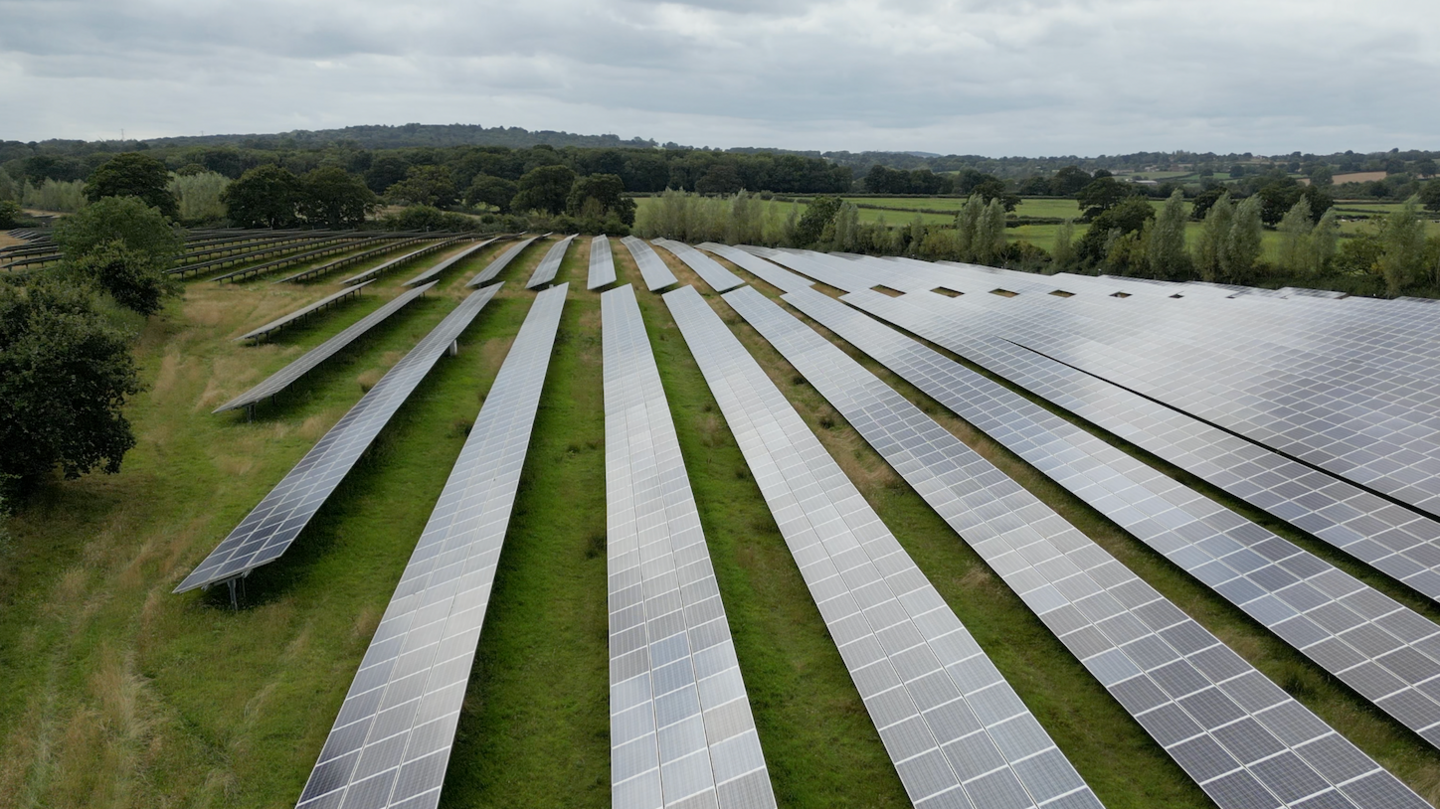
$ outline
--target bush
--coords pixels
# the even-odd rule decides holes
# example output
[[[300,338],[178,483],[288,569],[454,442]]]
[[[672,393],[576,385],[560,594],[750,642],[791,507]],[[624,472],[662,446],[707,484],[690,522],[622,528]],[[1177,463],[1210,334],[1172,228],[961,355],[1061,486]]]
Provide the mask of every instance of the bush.
[[[411,206],[396,212],[387,214],[380,219],[380,227],[387,230],[468,232],[480,230],[482,221],[460,214],[442,211],[432,206]]]
[[[118,472],[125,453],[136,443],[121,408],[141,388],[128,344],[129,336],[109,323],[95,308],[88,291],[47,279],[26,286],[0,285],[0,447],[0,485],[7,496],[19,496],[33,489],[58,466],[68,480],[98,467],[108,473]]]

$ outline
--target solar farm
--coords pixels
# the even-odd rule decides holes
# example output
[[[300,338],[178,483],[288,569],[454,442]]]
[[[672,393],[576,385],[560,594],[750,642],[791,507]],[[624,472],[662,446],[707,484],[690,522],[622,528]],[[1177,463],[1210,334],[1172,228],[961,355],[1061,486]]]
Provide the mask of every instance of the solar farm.
[[[187,280],[183,301],[145,327],[139,352],[148,388],[132,408],[139,443],[122,474],[67,482],[18,522],[27,546],[0,629],[0,806],[593,807],[668,809],[859,806],[976,809],[1147,807],[1424,809],[1440,797],[1440,308],[1426,301],[1063,274],[1047,276],[962,264],[640,238],[221,231],[193,233],[174,274]],[[0,265],[42,270],[54,253],[38,243],[0,253]]]

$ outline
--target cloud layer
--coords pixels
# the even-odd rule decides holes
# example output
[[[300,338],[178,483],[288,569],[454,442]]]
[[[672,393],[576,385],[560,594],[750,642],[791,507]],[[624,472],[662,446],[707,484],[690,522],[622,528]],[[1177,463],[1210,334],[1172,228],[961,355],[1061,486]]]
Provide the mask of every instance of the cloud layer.
[[[1440,7],[1431,0],[1394,0],[1380,5],[1324,0],[1182,3],[1153,0],[834,0],[698,0],[691,3],[575,0],[382,2],[378,0],[0,0],[0,139],[151,137],[209,132],[264,132],[373,123],[475,123],[648,137],[698,145],[1042,155],[1167,150],[1282,152],[1440,147],[1440,107],[1433,102],[1440,59]]]

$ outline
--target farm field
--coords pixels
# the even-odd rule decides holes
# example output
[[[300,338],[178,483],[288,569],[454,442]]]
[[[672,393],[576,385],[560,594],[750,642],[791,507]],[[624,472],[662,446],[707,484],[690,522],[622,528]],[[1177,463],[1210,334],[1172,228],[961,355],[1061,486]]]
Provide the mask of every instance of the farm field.
[[[170,591],[360,397],[466,295],[465,283],[509,246],[495,244],[445,270],[437,286],[254,413],[209,411],[399,295],[401,282],[465,248],[459,244],[384,275],[362,295],[251,346],[232,340],[252,327],[339,290],[337,281],[407,251],[399,249],[307,284],[187,280],[183,297],[147,323],[130,317],[146,388],[127,410],[139,441],[120,474],[54,484],[11,521],[14,539],[0,554],[0,807],[289,807],[298,798],[382,613],[535,294],[522,288],[554,239],[529,247],[499,276],[506,284],[459,339],[459,355],[441,359],[282,560],[260,569],[244,583],[241,609],[232,612],[223,588],[174,596]],[[599,293],[584,290],[589,240],[581,237],[565,256],[556,281],[571,283],[442,794],[442,807],[604,807],[610,805],[604,424]],[[675,425],[775,792],[781,807],[902,807],[910,804],[879,736],[708,386],[660,295],[645,291],[630,252],[613,242],[620,284],[634,283]],[[781,355],[673,255],[658,252],[683,284],[694,286],[764,368],[1108,808],[1207,807],[1210,801],[1014,594]],[[1440,799],[1440,754],[1215,594],[966,422],[823,329],[822,333],[1089,536],[1423,796]],[[1322,543],[1121,443],[1128,450],[1436,621],[1440,608]],[[725,261],[727,267],[772,299],[780,292]],[[1048,248],[1042,225],[1011,230]]]

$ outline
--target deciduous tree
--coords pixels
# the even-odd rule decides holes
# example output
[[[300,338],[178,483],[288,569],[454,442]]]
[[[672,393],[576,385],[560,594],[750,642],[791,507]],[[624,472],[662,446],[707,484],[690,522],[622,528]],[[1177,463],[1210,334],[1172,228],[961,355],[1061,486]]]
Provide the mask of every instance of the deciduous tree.
[[[1148,236],[1147,257],[1152,277],[1162,279],[1183,278],[1189,272],[1189,259],[1185,243],[1185,230],[1187,218],[1183,191],[1177,189],[1169,197],[1156,218]]]
[[[1243,200],[1236,207],[1233,221],[1222,253],[1220,266],[1223,279],[1233,283],[1245,284],[1252,282],[1263,247],[1263,223],[1261,219],[1261,199],[1255,194]]]
[[[85,196],[92,203],[106,197],[137,197],[167,216],[172,218],[178,216],[178,206],[175,198],[168,189],[170,177],[165,164],[155,158],[139,153],[123,153],[100,165],[91,175],[84,189]]]
[[[88,290],[47,279],[25,286],[0,284],[0,447],[0,485],[10,497],[28,492],[58,467],[66,478],[74,478],[95,468],[118,473],[125,453],[136,443],[122,409],[127,400],[141,389],[126,335],[94,309]]]
[[[519,180],[517,193],[512,201],[511,206],[515,211],[528,211],[533,210],[551,214],[563,212],[576,177],[575,172],[564,165],[542,165],[529,171]]]
[[[300,213],[309,225],[334,229],[345,229],[359,227],[378,206],[377,198],[361,180],[336,166],[316,168],[300,178]]]
[[[1224,191],[1210,206],[1205,217],[1200,236],[1195,249],[1195,265],[1203,280],[1212,282],[1218,280],[1222,274],[1222,257],[1234,221],[1235,207],[1228,193]]]
[[[294,226],[298,223],[301,191],[300,180],[291,171],[275,165],[268,164],[248,170],[226,188],[221,197],[230,221],[239,227],[254,228],[285,228]]]

